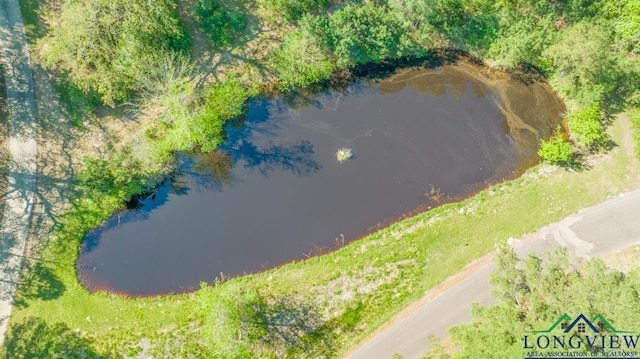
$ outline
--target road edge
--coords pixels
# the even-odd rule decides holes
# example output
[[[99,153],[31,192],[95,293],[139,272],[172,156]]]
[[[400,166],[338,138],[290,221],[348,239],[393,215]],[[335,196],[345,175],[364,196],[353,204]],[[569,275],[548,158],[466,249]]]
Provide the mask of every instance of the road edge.
[[[36,138],[36,111],[32,73],[30,65],[28,44],[18,0],[0,0],[0,51],[6,76],[7,105],[9,114],[9,143],[10,165],[3,222],[0,228],[0,271],[2,275],[0,290],[0,347],[3,345],[6,331],[20,277],[30,224],[35,194],[37,149]]]

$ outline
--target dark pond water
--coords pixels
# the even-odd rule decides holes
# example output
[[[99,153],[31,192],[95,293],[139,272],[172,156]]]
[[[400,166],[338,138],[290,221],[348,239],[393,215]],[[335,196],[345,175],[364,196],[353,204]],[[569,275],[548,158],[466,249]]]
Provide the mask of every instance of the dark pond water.
[[[88,235],[83,243],[77,267],[81,281],[89,289],[140,295],[189,291],[197,288],[201,281],[212,282],[221,274],[232,276],[268,269],[293,260],[299,260],[348,242],[417,210],[471,194],[493,182],[517,175],[538,160],[536,154],[539,138],[548,138],[565,108],[544,84],[519,82],[502,74],[482,74],[488,70],[467,64],[431,69],[405,70],[385,80],[362,82],[352,85],[343,93],[330,92],[311,98],[302,96],[273,100],[257,99],[251,103],[246,124],[238,128],[229,127],[228,142],[216,154],[183,156],[182,171],[173,181],[162,186],[154,196],[141,202],[138,209],[119,213]],[[342,147],[352,148],[353,158],[342,163],[337,162],[336,153]]]

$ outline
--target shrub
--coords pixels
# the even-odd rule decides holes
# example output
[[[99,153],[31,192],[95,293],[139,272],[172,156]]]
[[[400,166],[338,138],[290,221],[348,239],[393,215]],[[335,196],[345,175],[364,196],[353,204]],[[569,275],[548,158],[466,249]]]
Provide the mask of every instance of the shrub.
[[[328,78],[333,70],[333,66],[324,53],[319,47],[317,42],[311,34],[303,30],[298,30],[289,33],[278,50],[273,53],[269,61],[270,65],[276,73],[280,82],[280,88],[284,90],[297,86],[304,87]]]
[[[553,20],[547,17],[540,19],[535,19],[525,18],[515,21],[500,29],[500,35],[491,44],[488,50],[487,54],[493,57],[501,64],[512,67],[524,63],[539,65],[544,65],[544,60],[541,56],[545,49],[550,45],[553,40],[555,35]],[[546,62],[551,62],[547,58]]]
[[[339,66],[353,66],[369,62],[379,62],[387,59],[396,58],[410,53],[413,48],[411,41],[404,32],[398,19],[384,7],[379,7],[371,3],[360,7],[348,6],[334,13],[330,22],[330,34],[333,53],[337,56]]]
[[[601,103],[597,102],[584,109],[574,112],[568,116],[567,120],[570,132],[577,140],[590,150],[596,150],[606,145],[606,141],[607,139],[604,126],[601,120],[602,116]]]
[[[588,106],[610,96],[615,93],[620,85],[621,74],[625,72],[621,64],[621,57],[613,50],[613,36],[610,24],[600,21],[587,22],[583,21],[565,29],[559,33],[559,41],[545,50],[544,55],[552,64],[554,69],[552,79],[555,88],[560,92],[570,96],[582,106]]]
[[[218,0],[198,0],[195,11],[197,20],[201,28],[208,36],[214,47],[224,47],[230,45],[237,36],[245,30],[246,24],[246,17],[244,13],[241,9],[233,9],[223,4]]]
[[[567,165],[570,162],[573,156],[573,149],[571,143],[565,139],[563,135],[560,132],[558,128],[553,136],[548,141],[542,140],[537,154],[545,160],[553,164]]]
[[[185,114],[169,118],[165,117],[164,122],[166,129],[166,134],[164,138],[164,147],[174,150],[188,151],[197,147],[203,152],[211,152],[224,141],[224,126],[227,121],[241,115],[245,109],[245,104],[248,98],[254,94],[253,89],[247,89],[236,79],[232,78],[216,84],[205,90],[202,103]]]
[[[40,60],[46,68],[64,73],[74,85],[86,93],[93,91],[99,93],[104,103],[113,106],[117,100],[127,99],[140,88],[140,75],[154,67],[154,61],[161,58],[160,53],[183,52],[189,47],[189,39],[184,32],[174,11],[175,3],[169,0],[156,0],[151,7],[146,0],[89,0],[65,2],[60,11],[49,19],[48,28],[48,35],[39,40],[38,44]]]

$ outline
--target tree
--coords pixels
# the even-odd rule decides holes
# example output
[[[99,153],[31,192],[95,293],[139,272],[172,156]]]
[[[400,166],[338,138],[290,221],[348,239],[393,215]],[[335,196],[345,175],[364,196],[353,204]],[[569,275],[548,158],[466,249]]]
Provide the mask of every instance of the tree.
[[[496,28],[498,24],[498,20],[492,8],[492,2],[481,0],[468,1],[462,0],[428,0],[425,7],[426,11],[424,17],[432,32],[447,42],[446,46],[469,51],[483,50],[488,47],[494,37]]]
[[[616,1],[609,1],[605,2],[604,8],[603,12],[607,18],[613,20],[615,34],[617,45],[621,47],[624,51],[628,51],[634,53],[640,53],[640,2],[633,0],[620,0]]]
[[[214,46],[220,48],[231,44],[236,37],[245,31],[246,23],[247,19],[243,9],[230,6],[225,2],[217,0],[199,0],[196,6],[195,11],[196,17],[201,28],[208,36]]]
[[[551,62],[555,71],[552,80],[559,90],[574,98],[583,106],[588,106],[611,94],[616,88],[621,70],[619,66],[619,59],[612,46],[613,40],[610,24],[600,21],[582,21],[562,31],[558,42],[547,49],[544,54]]]
[[[379,62],[387,59],[391,59],[412,53],[413,45],[410,39],[404,33],[400,24],[395,16],[389,12],[387,8],[369,3],[361,7],[347,6],[334,13],[329,24],[332,52],[337,56],[339,66],[353,66],[369,62]]]
[[[53,14],[48,20],[49,34],[38,42],[39,53],[43,63],[47,68],[66,73],[79,88],[86,92],[94,90],[100,94],[105,104],[114,105],[115,101],[127,98],[140,87],[140,75],[153,68],[155,63],[165,56],[172,56],[171,53],[184,51],[189,45],[174,11],[175,5],[172,0],[156,0],[151,4],[145,0],[90,0],[65,2],[59,13]]]
[[[522,335],[531,331],[549,328],[563,313],[575,316],[581,313],[590,318],[599,313],[618,328],[635,328],[640,320],[640,314],[636,309],[640,304],[640,297],[637,292],[640,287],[640,275],[637,271],[627,274],[608,268],[601,260],[593,259],[580,266],[570,266],[566,249],[560,248],[544,257],[531,255],[523,261],[519,260],[513,250],[507,247],[499,247],[497,258],[497,269],[490,275],[495,297],[500,300],[499,304],[485,308],[475,305],[472,311],[473,319],[471,323],[458,326],[450,330],[454,345],[458,350],[456,357],[473,358],[477,357],[506,358],[522,357],[523,353]]]
[[[536,65],[541,65],[541,56],[546,48],[553,42],[556,32],[553,23],[553,17],[549,16],[545,16],[541,17],[533,14],[521,15],[518,13],[507,13],[503,19],[504,23],[497,31],[499,35],[490,45],[488,51],[488,55],[493,57],[502,65],[512,67],[524,63]]]

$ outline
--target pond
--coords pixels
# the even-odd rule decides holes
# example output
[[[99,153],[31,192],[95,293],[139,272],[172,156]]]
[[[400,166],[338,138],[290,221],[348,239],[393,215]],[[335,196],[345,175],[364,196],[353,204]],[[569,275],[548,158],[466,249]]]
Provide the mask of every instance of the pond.
[[[564,106],[545,83],[520,80],[470,64],[461,63],[430,69],[406,69],[382,80],[361,80],[341,92],[329,91],[312,97],[300,95],[274,99],[255,98],[251,101],[245,123],[228,126],[228,141],[216,153],[181,155],[181,171],[135,208],[118,213],[86,236],[76,265],[80,280],[91,291],[102,290],[138,296],[193,291],[202,281],[212,283],[218,276],[230,277],[260,271],[335,249],[406,216],[446,202],[468,196],[496,182],[517,176],[540,160],[536,154],[539,138],[548,138],[559,123]],[[350,149],[353,157],[340,163],[336,156],[340,148]]]

